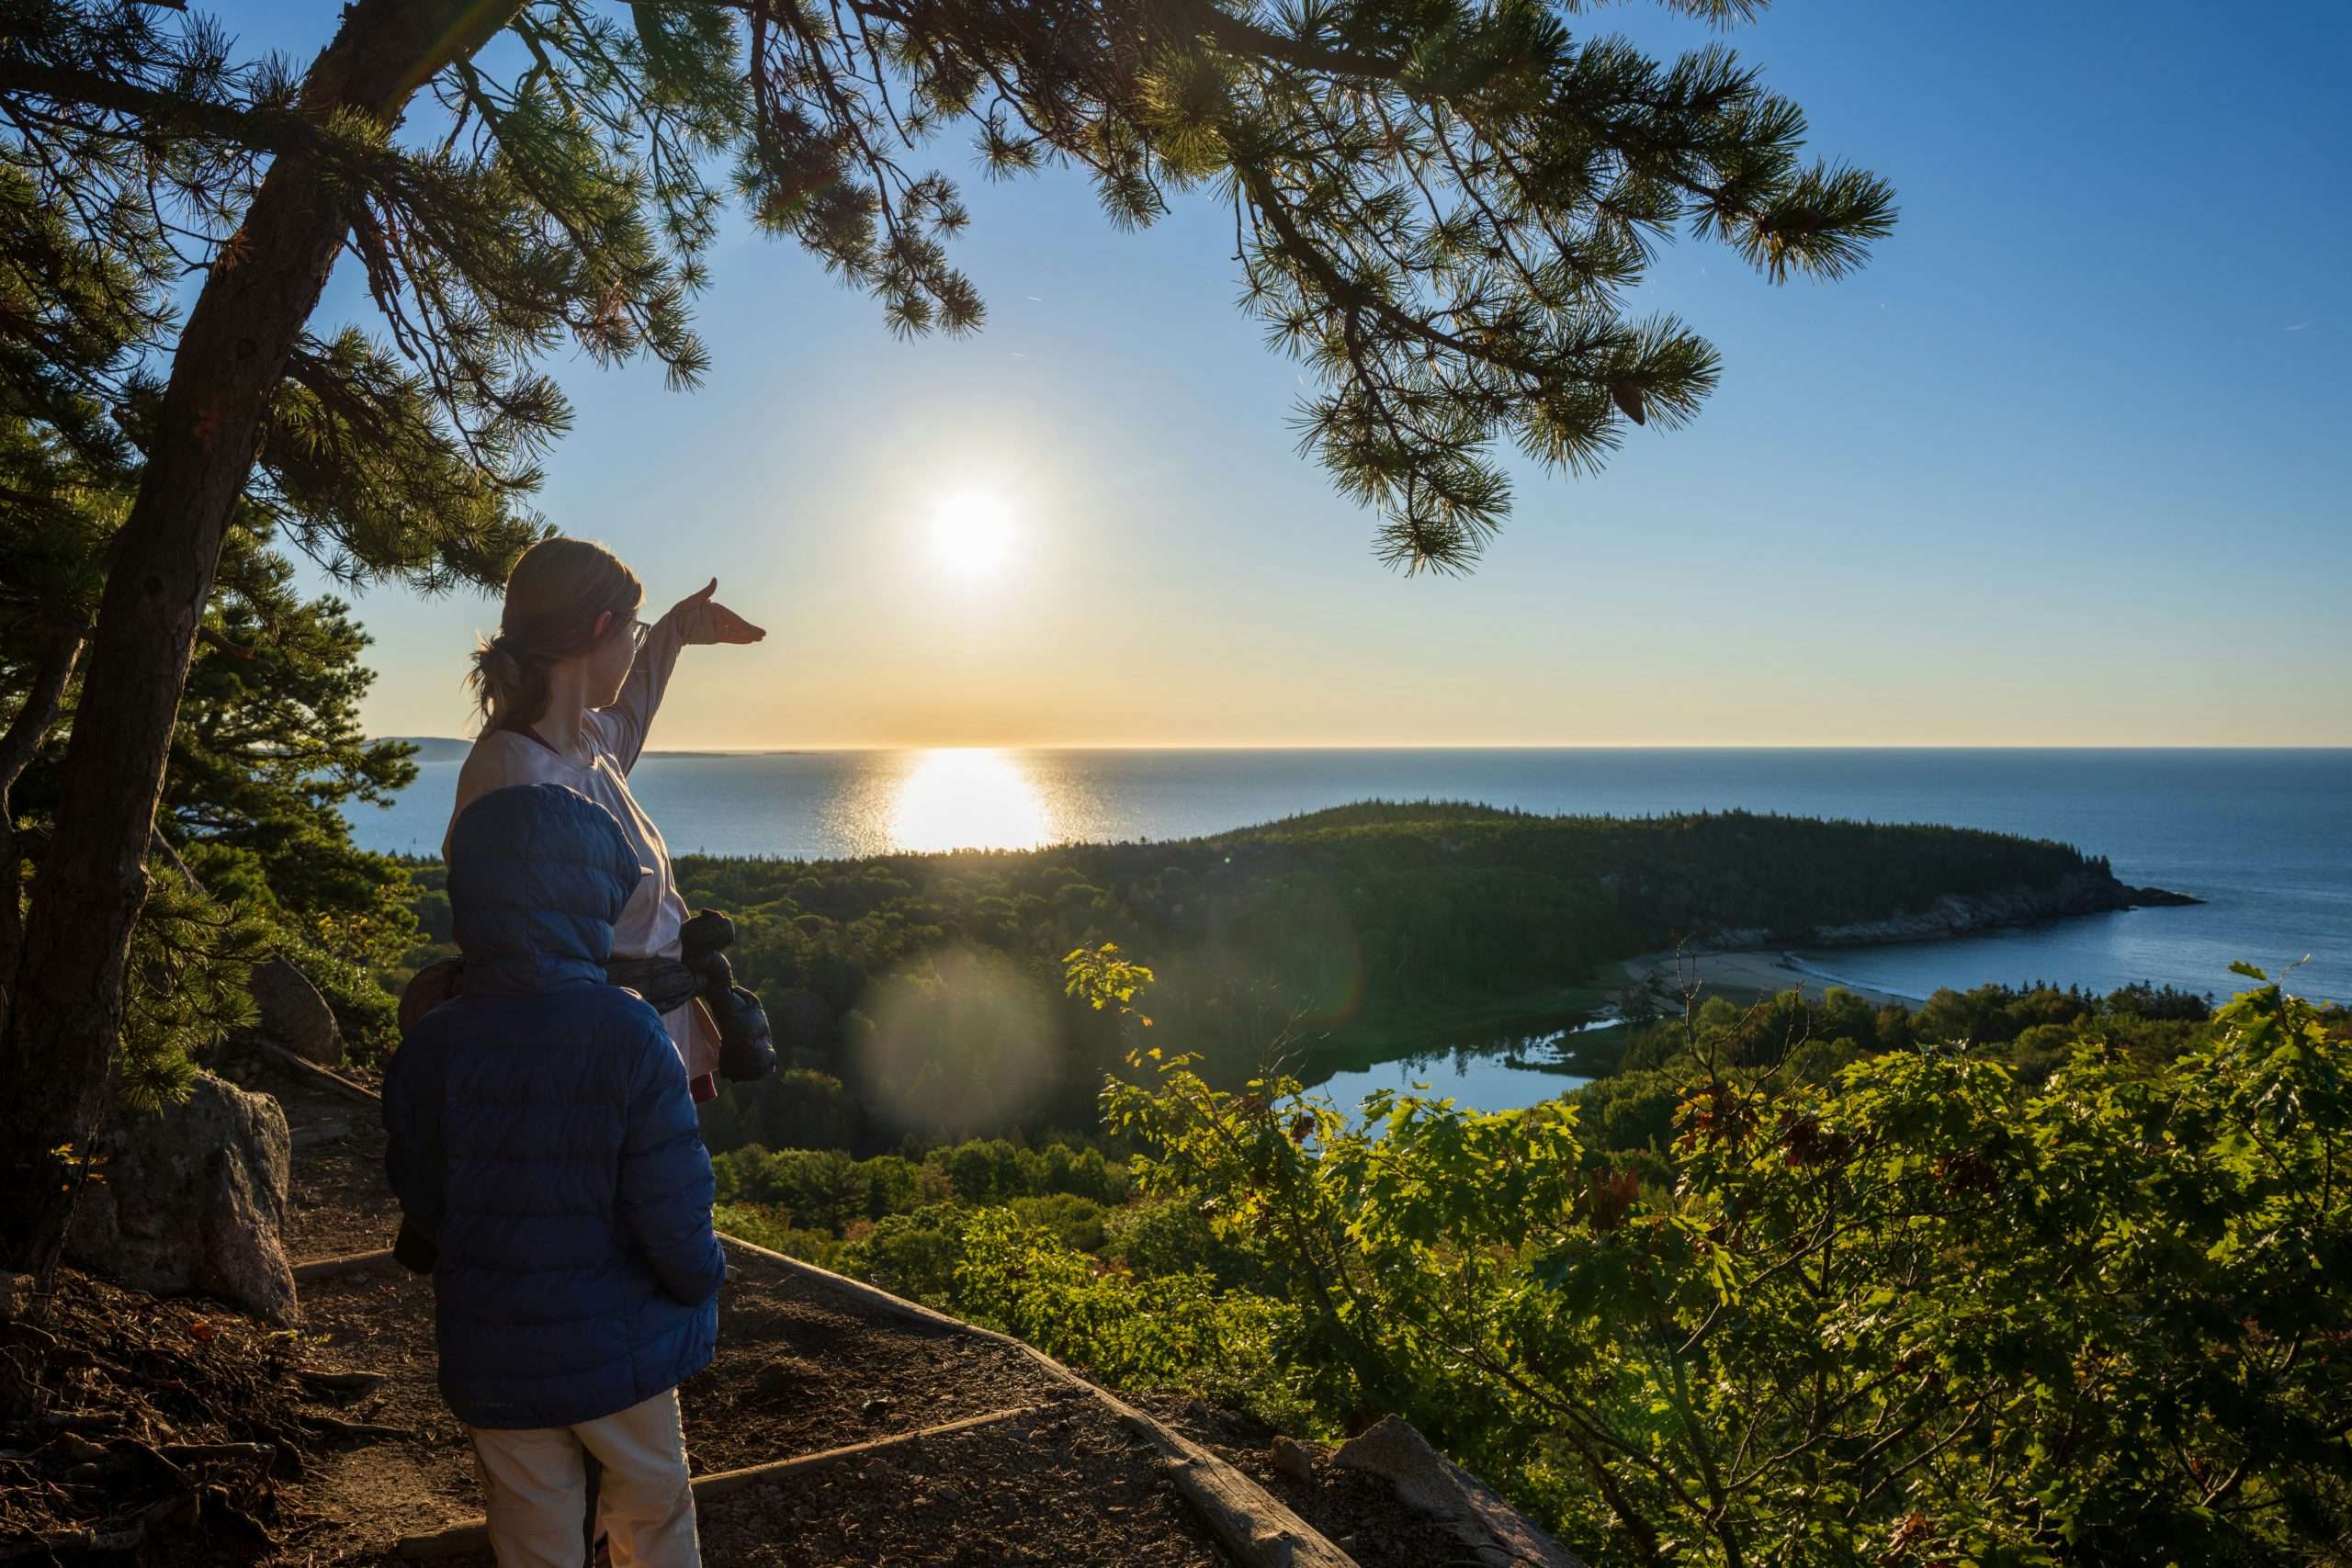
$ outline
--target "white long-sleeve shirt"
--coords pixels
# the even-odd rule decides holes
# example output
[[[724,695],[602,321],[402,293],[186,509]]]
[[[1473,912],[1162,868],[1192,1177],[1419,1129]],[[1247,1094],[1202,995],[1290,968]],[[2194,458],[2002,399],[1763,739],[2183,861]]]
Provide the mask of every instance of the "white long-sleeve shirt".
[[[556,783],[576,790],[611,811],[636,854],[643,874],[614,927],[615,956],[678,956],[680,928],[688,915],[662,833],[635,800],[627,780],[646,742],[651,723],[684,643],[679,614],[674,610],[653,626],[615,704],[586,714],[576,755],[562,756],[543,740],[511,730],[493,730],[478,738],[459,773],[451,821],[482,794],[514,785]],[[712,1073],[717,1063],[717,1043],[701,1022],[701,1012],[691,1001],[663,1017],[691,1078]]]

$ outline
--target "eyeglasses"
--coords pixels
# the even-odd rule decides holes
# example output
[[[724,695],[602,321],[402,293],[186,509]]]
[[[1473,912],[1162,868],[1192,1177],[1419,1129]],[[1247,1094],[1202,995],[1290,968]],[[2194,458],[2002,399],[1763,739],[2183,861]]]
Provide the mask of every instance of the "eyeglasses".
[[[634,616],[624,622],[619,610],[607,609],[597,614],[597,623],[602,623],[603,632],[591,632],[591,637],[573,650],[600,647],[626,634],[630,649],[642,649],[645,639],[654,634],[654,628]]]

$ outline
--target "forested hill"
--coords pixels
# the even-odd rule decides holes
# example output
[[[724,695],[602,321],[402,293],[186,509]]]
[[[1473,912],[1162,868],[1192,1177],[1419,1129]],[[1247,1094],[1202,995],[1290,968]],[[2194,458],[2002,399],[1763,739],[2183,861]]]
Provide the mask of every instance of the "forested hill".
[[[1150,998],[1158,1040],[1244,1068],[1284,1029],[1423,1048],[1460,1038],[1477,1018],[1528,1018],[1600,1000],[1584,984],[1610,961],[1691,941],[1799,942],[1815,931],[1944,910],[1984,910],[1987,922],[2120,908],[2137,899],[2099,860],[2066,846],[1982,832],[1732,814],[1634,819],[1540,817],[1479,807],[1371,803],[1198,840],[814,862],[685,857],[677,868],[689,902],[734,913],[738,975],[764,996],[782,1043],[851,1087],[848,1102],[871,1105],[880,1074],[898,1090],[922,1079],[925,1132],[998,1132],[1013,1117],[1089,1125],[1101,1071],[1119,1060],[1110,1030],[1062,997],[1062,958],[1076,946],[1110,942],[1159,973]],[[842,1128],[762,1128],[763,1090],[741,1099],[754,1132],[773,1142],[842,1138]],[[446,941],[448,912],[430,867],[419,912],[432,935]],[[1018,1078],[1017,1111],[998,1091]]]
[[[1737,812],[1634,818],[1539,816],[1475,805],[1370,803],[1330,809],[1178,846],[1265,875],[1295,870],[1473,881],[1500,893],[1550,885],[1579,893],[1617,942],[1609,958],[1683,942],[1807,942],[1860,926],[1931,914],[1941,904],[1951,919],[1983,926],[2182,900],[2179,895],[2120,884],[2106,860],[2054,841],[1940,826],[1892,826]]]

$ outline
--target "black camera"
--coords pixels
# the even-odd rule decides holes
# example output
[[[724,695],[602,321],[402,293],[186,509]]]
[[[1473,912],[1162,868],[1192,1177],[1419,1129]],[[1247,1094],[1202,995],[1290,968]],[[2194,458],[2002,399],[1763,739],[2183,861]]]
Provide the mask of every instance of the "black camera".
[[[756,994],[736,983],[724,951],[734,940],[733,923],[723,912],[706,908],[684,923],[680,931],[681,961],[698,976],[701,995],[718,1026],[721,1045],[719,1070],[729,1081],[746,1082],[763,1078],[775,1069],[777,1060],[769,1021]]]

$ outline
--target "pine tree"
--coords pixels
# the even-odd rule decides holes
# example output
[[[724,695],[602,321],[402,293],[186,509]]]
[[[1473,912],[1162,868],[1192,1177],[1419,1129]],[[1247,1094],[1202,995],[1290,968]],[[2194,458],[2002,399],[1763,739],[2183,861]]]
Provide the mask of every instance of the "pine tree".
[[[542,452],[568,415],[539,360],[566,341],[604,363],[650,358],[690,386],[707,364],[688,311],[729,200],[874,298],[893,332],[972,331],[984,306],[946,248],[969,220],[952,181],[915,161],[951,130],[969,134],[995,174],[1073,164],[1091,177],[1113,222],[1146,225],[1186,196],[1231,208],[1247,305],[1320,385],[1301,412],[1307,441],[1344,491],[1378,510],[1382,552],[1407,570],[1467,568],[1508,509],[1498,442],[1571,471],[1595,465],[1634,423],[1685,422],[1716,379],[1713,351],[1679,321],[1623,310],[1654,247],[1679,228],[1724,243],[1770,276],[1842,274],[1892,222],[1891,192],[1866,173],[1802,162],[1803,115],[1719,47],[1666,62],[1571,28],[1584,5],[1463,0],[356,0],[308,68],[236,57],[218,23],[128,0],[0,0],[0,164],[39,213],[3,235],[40,332],[100,321],[120,354],[36,362],[10,395],[85,399],[100,434],[138,444],[141,474],[89,630],[84,706],[107,721],[74,728],[53,841],[40,869],[0,1059],[0,1154],[25,1177],[95,1114],[176,706],[228,531],[243,507],[275,509],[292,541],[348,569],[438,585],[490,578],[517,536]],[[330,268],[347,251],[362,266],[379,318],[373,336],[310,329]],[[63,1211],[38,1203],[0,1225],[0,1253],[42,1261]],[[1660,0],[1727,26],[1758,0]],[[184,268],[204,278],[183,321],[161,307]]]
[[[394,1006],[375,976],[396,965],[417,939],[408,874],[399,862],[356,846],[344,808],[385,804],[416,776],[409,745],[364,738],[358,707],[375,676],[363,661],[368,642],[339,599],[303,599],[292,587],[293,570],[258,523],[232,535],[179,713],[158,817],[158,833],[213,898],[232,901],[261,921],[270,942],[327,994],[353,1047],[368,1053],[389,1043]]]
[[[154,882],[134,928],[115,1089],[133,1101],[168,1100],[187,1084],[194,1055],[250,1017],[244,985],[250,963],[272,951],[287,953],[325,990],[363,1049],[390,1034],[391,1002],[374,976],[398,962],[415,940],[407,873],[396,860],[358,849],[342,810],[345,802],[384,802],[414,777],[409,746],[363,738],[357,707],[374,675],[361,662],[368,641],[335,598],[303,599],[292,589],[293,567],[271,547],[269,521],[250,506],[225,542],[222,562],[180,705],[147,866]],[[94,596],[108,533],[127,511],[135,468],[110,484],[67,482],[17,421],[0,423],[0,491],[49,502],[42,528],[0,501],[15,527],[0,542],[0,685],[35,692],[12,724],[0,886],[17,886],[25,859],[48,840],[59,801],[58,761],[81,710],[70,663],[53,692],[40,688],[60,614]],[[12,591],[37,581],[62,593],[62,604]]]

